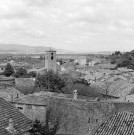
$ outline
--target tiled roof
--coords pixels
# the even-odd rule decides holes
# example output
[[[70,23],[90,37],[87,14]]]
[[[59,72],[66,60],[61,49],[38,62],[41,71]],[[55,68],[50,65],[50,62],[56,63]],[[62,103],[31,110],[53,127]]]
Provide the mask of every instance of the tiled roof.
[[[45,51],[47,52],[55,52],[57,51],[52,48],[50,48]]]
[[[108,88],[108,95],[116,97],[122,97],[130,94],[131,92],[134,88],[134,84],[132,83],[127,82],[123,80],[118,80],[111,82],[112,81],[108,81],[107,84],[106,84],[105,80],[104,82],[98,81],[91,85],[90,87],[94,88],[99,92],[103,94],[107,93],[106,92],[106,88]]]
[[[116,70],[123,72],[131,72],[132,71],[133,73],[134,70],[132,69],[123,68],[119,68]]]
[[[130,94],[131,92],[134,88],[134,84],[133,83],[129,83],[123,80],[117,80],[119,81],[114,81],[109,88],[109,95],[115,96],[118,97],[123,97]]]
[[[49,100],[49,98],[53,97],[62,98],[66,98],[73,99],[73,94],[65,94],[53,92],[49,92],[41,91],[39,92],[35,92],[37,93],[27,95],[20,98],[14,100],[13,102],[21,104],[25,104],[40,105],[47,105]],[[94,101],[95,99],[96,98],[86,96],[82,96],[78,94],[78,99],[89,101]]]
[[[20,112],[12,105],[2,98],[0,98],[0,135],[11,135],[13,134],[6,129],[7,128],[9,123],[9,119],[12,117],[14,125],[14,129],[16,130],[16,134],[14,135],[21,135],[21,133],[23,133],[31,129],[30,128],[31,121]]]
[[[23,95],[20,91],[13,87],[0,87],[0,92],[5,92],[9,94],[16,94],[16,93],[22,96],[23,96]]]
[[[119,112],[110,117],[103,123],[100,126],[97,130],[93,135],[134,135],[134,115],[133,113],[125,112]]]
[[[11,101],[11,95],[13,99],[18,98],[24,96],[20,91],[13,87],[6,87],[2,86],[4,87],[0,86],[0,97],[1,97],[7,100],[7,101]]]

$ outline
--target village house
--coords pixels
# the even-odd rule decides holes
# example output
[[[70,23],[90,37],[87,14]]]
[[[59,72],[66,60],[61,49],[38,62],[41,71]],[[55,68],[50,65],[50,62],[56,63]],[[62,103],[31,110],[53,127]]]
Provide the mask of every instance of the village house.
[[[94,101],[97,99],[90,97],[89,97],[78,95],[76,89],[73,94],[65,94],[53,92],[47,92],[43,91],[37,92],[36,93],[27,95],[17,99],[13,100],[11,103],[15,105],[17,109],[30,119],[33,120],[37,119],[36,118],[40,120],[41,121],[45,121],[46,110],[49,105],[50,98],[53,97],[62,98],[75,99],[79,99],[85,101]]]
[[[12,86],[11,86],[4,85],[0,86],[0,97],[1,97],[7,101],[13,101],[13,100],[24,96],[21,92]]]
[[[30,94],[31,95],[27,95],[21,98],[17,99],[12,102],[11,103],[15,105],[16,108],[27,117],[32,120],[34,121],[36,118],[43,122],[44,120],[45,122],[46,114],[46,110],[49,98],[50,97],[42,95],[38,96],[34,95]]]
[[[85,65],[87,64],[87,58],[78,58],[80,59],[76,59],[74,60],[74,64]]]
[[[0,135],[30,135],[29,131],[31,130],[31,121],[24,115],[16,109],[13,105],[2,98],[0,96]]]

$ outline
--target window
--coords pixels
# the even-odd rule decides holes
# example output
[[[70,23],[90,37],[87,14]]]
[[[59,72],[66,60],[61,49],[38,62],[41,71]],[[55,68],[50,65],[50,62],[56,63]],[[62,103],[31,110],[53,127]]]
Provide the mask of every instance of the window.
[[[23,110],[23,107],[17,107],[17,109],[22,110]]]
[[[53,60],[53,53],[51,53],[51,60]]]
[[[51,56],[51,60],[53,60],[53,56]]]

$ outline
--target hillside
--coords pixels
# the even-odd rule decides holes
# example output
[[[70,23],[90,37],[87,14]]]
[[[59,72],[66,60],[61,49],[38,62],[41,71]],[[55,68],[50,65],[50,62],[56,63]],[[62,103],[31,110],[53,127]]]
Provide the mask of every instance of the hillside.
[[[34,54],[39,53],[43,53],[51,47],[39,46],[30,46],[26,45],[14,44],[4,44],[0,43],[0,54],[7,53],[16,53],[14,54],[23,53],[27,54],[30,53],[30,54],[33,53]],[[59,54],[74,53],[71,51],[65,50],[53,48],[53,49],[57,51],[58,55]]]

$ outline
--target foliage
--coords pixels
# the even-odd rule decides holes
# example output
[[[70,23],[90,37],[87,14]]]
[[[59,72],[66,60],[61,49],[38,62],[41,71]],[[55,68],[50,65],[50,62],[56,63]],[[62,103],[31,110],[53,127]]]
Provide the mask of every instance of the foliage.
[[[134,69],[134,50],[130,51],[132,52],[127,52],[123,54],[121,52],[117,51],[110,56],[111,63],[114,64],[116,63],[117,64],[117,68],[120,67],[126,67],[130,69]]]
[[[32,125],[32,130],[30,132],[31,135],[56,135],[56,131],[57,132],[59,128],[59,124],[60,120],[59,117],[55,118],[56,120],[54,125],[52,126],[54,127],[50,127],[50,123],[49,125],[50,119],[50,111],[49,109],[46,113],[46,119],[45,124],[41,123],[40,120],[36,119],[35,120],[33,124]]]
[[[43,90],[45,89],[51,92],[63,92],[62,89],[64,86],[65,88],[65,82],[64,80],[58,73],[51,70],[47,71],[46,72],[44,75],[39,75],[37,76],[35,84],[36,88],[41,89],[39,90]]]
[[[74,62],[74,59],[70,58],[69,61],[70,62]]]
[[[15,72],[15,77],[18,78],[23,77],[27,77],[28,74],[26,69],[24,67],[20,67],[16,73]]]
[[[77,83],[76,83],[72,85],[67,85],[64,89],[65,93],[70,94],[72,94],[75,89],[77,90],[79,95],[83,96],[92,97],[101,97],[101,94],[100,94],[94,89],[85,84]]]
[[[8,77],[14,74],[15,73],[14,70],[13,66],[9,63],[7,63],[7,64],[4,71],[4,75]]]
[[[134,69],[134,53],[129,52],[131,53],[126,53],[124,54],[118,59],[117,63],[117,67],[125,67],[129,68]]]
[[[37,75],[37,73],[33,71],[32,71],[28,73],[28,76],[31,77],[36,77]]]
[[[45,60],[45,56],[41,55],[40,56],[40,60]]]
[[[57,58],[57,62],[61,63],[59,64],[62,65],[63,64],[62,59],[62,58],[58,59]]]
[[[115,51],[115,53],[113,53],[110,57],[111,64],[116,64],[118,59],[119,59],[122,54],[120,51]]]

